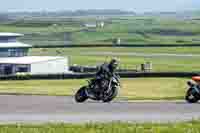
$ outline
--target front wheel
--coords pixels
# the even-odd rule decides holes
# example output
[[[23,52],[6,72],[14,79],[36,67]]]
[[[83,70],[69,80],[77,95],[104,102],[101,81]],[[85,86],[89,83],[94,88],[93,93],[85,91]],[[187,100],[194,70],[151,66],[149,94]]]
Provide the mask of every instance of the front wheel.
[[[188,103],[194,103],[198,102],[198,100],[192,92],[193,90],[193,88],[190,88],[186,93],[186,97],[185,98]]]
[[[88,97],[85,90],[86,90],[87,87],[85,86],[83,87],[81,87],[77,92],[75,95],[75,101],[79,103],[85,102],[88,98]]]
[[[110,102],[118,95],[119,87],[120,86],[112,86],[112,88],[110,92],[108,93],[110,94],[106,94],[106,95],[102,101],[105,102]]]

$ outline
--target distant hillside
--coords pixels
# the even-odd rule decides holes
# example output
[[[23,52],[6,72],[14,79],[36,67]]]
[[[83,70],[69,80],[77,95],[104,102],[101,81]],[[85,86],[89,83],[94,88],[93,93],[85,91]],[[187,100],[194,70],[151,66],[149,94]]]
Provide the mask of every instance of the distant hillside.
[[[0,24],[8,22],[13,20],[13,17],[12,17],[5,13],[0,13]]]
[[[183,11],[179,12],[181,11],[177,12],[145,12],[142,14],[147,15],[157,15],[155,16],[160,15],[183,15],[181,16],[186,15],[191,16],[196,15],[200,15],[200,10],[198,11]]]
[[[16,17],[20,16],[37,17],[63,17],[67,16],[71,17],[76,16],[88,16],[92,15],[96,16],[105,15],[135,15],[135,13],[134,12],[118,10],[116,9],[99,10],[93,9],[89,9],[91,10],[84,10],[68,11],[51,12],[46,11],[42,12],[19,12],[5,13],[8,14],[10,16]]]

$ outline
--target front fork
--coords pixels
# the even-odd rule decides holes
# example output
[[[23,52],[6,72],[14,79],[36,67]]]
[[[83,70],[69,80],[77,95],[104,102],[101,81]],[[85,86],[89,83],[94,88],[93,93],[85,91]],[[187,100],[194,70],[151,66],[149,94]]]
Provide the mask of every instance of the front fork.
[[[109,87],[106,92],[107,94],[111,91],[112,87],[112,83],[113,79],[112,77],[109,82],[109,86],[107,87]],[[117,86],[120,86],[120,83],[116,83]]]
[[[112,81],[112,77],[109,82],[109,85],[107,90],[106,93],[109,93],[111,89]]]

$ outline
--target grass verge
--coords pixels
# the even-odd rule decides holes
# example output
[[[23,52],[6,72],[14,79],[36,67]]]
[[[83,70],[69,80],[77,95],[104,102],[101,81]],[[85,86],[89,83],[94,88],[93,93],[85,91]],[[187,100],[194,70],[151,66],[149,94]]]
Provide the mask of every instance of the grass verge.
[[[199,133],[200,131],[200,121],[193,121],[189,122],[183,123],[178,123],[158,124],[150,124],[152,123],[143,124],[125,123],[117,122],[102,124],[94,124],[90,123],[86,124],[77,124],[79,125],[71,124],[54,124],[34,125],[23,125],[19,124],[15,125],[1,125],[0,128],[0,132],[5,133],[56,133],[66,132],[73,133],[122,133]]]
[[[136,78],[132,79],[121,79],[121,83],[122,87],[121,89],[118,97],[133,100],[172,100],[183,99],[185,94],[186,88],[186,81],[189,79],[183,78]],[[25,81],[0,81],[0,94],[11,94],[40,95],[54,95],[58,96],[69,95],[74,95],[77,90],[82,86],[87,84],[88,83],[84,80],[29,80]]]

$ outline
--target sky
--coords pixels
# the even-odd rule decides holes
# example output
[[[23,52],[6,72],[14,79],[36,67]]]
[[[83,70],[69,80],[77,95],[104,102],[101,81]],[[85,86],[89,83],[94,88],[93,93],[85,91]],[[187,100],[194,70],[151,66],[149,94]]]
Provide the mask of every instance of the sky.
[[[140,12],[146,12],[167,11],[181,11],[196,10],[200,9],[200,0],[2,0],[0,6],[0,12],[27,11],[58,11],[67,10],[88,9],[118,9],[131,11]]]

